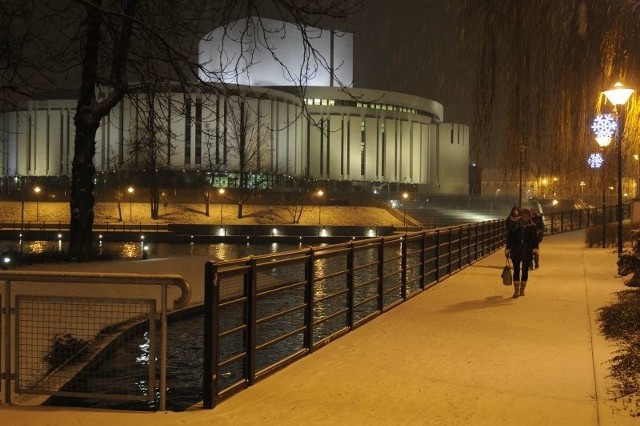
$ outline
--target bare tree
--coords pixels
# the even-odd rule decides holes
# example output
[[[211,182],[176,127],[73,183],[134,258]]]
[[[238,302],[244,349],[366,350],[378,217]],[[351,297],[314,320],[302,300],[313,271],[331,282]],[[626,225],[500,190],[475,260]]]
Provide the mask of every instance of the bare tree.
[[[138,92],[139,96],[130,96],[136,106],[139,124],[129,144],[130,156],[130,164],[133,169],[141,170],[149,190],[150,214],[151,218],[155,220],[159,218],[160,195],[158,173],[159,169],[169,169],[169,158],[175,152],[175,147],[171,143],[171,131],[162,123],[167,123],[166,110],[162,105],[169,105],[164,97],[155,92],[156,88],[149,88]],[[166,102],[161,102],[162,98]]]
[[[123,99],[129,88],[130,74],[139,69],[135,65],[153,59],[155,74],[161,75],[164,82],[176,82],[188,95],[191,86],[201,78],[201,73],[208,75],[208,81],[221,81],[221,75],[206,70],[194,59],[192,48],[198,35],[195,30],[208,25],[225,25],[241,17],[260,16],[262,6],[270,6],[271,12],[295,23],[304,32],[305,25],[316,25],[325,18],[344,19],[360,1],[317,0],[292,2],[279,0],[263,1],[244,0],[208,1],[159,1],[127,0],[113,3],[100,0],[73,0],[85,10],[86,18],[76,21],[84,44],[80,90],[75,119],[74,157],[72,171],[72,184],[70,205],[71,215],[69,256],[74,259],[81,259],[93,250],[92,228],[94,199],[93,192],[95,137],[101,120]],[[307,65],[317,53],[308,39],[303,37]],[[96,89],[101,82],[110,89],[101,96],[96,96]],[[147,74],[134,75],[138,81],[147,81]],[[277,59],[278,53],[272,48],[266,45]],[[318,58],[319,66],[326,66],[326,62]],[[307,67],[300,70],[304,73],[308,71]],[[241,182],[242,188],[249,182]]]
[[[298,179],[295,186],[292,191],[286,193],[284,209],[289,215],[293,224],[298,224],[303,213],[305,206],[309,204],[312,198],[312,192],[311,182],[307,179]]]
[[[268,188],[264,166],[264,158],[268,152],[268,148],[265,144],[265,129],[259,125],[259,112],[250,108],[246,99],[242,97],[232,97],[235,101],[228,110],[228,120],[230,126],[229,145],[230,156],[233,160],[232,166],[233,176],[229,183],[232,189],[227,196],[237,204],[237,217],[242,219],[244,204]]]
[[[216,181],[219,191],[222,187],[220,181],[223,177],[225,171],[229,148],[226,143],[220,144],[216,143],[214,131],[208,124],[204,132],[204,158],[202,164],[205,174],[203,178],[203,195],[205,203],[205,216],[210,217],[210,205],[211,195],[216,186]],[[222,197],[222,192],[219,193],[220,197]]]
[[[245,18],[250,22],[260,21],[262,15],[293,22],[303,33],[302,66],[295,70],[283,69],[283,73],[293,76],[290,81],[299,87],[298,94],[303,97],[307,77],[322,67],[328,68],[328,63],[314,47],[313,37],[305,34],[306,27],[322,27],[325,21],[342,22],[359,7],[361,0],[302,0],[294,2],[287,0],[125,0],[118,2],[103,0],[70,0],[55,2],[44,0],[28,0],[20,1],[0,0],[0,102],[15,102],[30,98],[44,88],[71,88],[80,90],[74,120],[75,132],[70,201],[70,234],[69,255],[71,259],[82,259],[93,254],[94,182],[96,172],[94,164],[96,134],[103,118],[131,92],[132,85],[150,88],[160,82],[166,87],[176,87],[188,97],[194,96],[202,82],[225,84],[231,74],[243,72],[251,63],[252,49],[246,50],[225,70],[210,70],[199,62],[196,47],[202,35],[215,27],[223,27]],[[259,47],[269,50],[276,61],[280,53],[267,42]],[[267,40],[267,30],[259,26],[251,26],[263,32],[260,40]],[[225,32],[226,43],[238,43],[229,34]]]

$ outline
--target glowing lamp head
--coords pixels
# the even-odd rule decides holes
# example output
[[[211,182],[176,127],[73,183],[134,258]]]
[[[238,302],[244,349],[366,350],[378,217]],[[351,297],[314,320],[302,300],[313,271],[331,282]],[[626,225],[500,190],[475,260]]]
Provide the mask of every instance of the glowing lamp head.
[[[603,147],[607,147],[610,143],[611,141],[611,137],[603,136],[599,137],[597,137],[595,138],[599,146],[605,148]]]
[[[626,104],[629,98],[634,91],[634,90],[629,88],[625,88],[621,82],[617,82],[612,89],[603,92],[607,99],[614,105],[622,105]]]

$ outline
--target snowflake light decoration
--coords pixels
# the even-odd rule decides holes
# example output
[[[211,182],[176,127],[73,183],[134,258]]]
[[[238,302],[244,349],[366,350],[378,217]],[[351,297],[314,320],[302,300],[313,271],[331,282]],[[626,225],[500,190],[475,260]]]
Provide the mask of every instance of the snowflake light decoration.
[[[595,117],[591,127],[597,137],[607,137],[612,138],[617,130],[617,121],[613,114],[600,114]]]
[[[588,158],[587,162],[589,166],[593,169],[602,167],[604,160],[603,156],[599,153],[592,153]]]

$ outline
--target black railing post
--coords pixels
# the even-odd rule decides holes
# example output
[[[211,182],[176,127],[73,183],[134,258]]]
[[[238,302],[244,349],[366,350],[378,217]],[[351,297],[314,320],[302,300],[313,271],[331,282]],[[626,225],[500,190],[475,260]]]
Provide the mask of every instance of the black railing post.
[[[354,278],[354,260],[355,254],[354,245],[352,241],[349,245],[350,246],[349,250],[347,254],[347,276],[348,302],[347,323],[350,329],[353,329],[354,325],[354,309],[355,301]]]
[[[436,282],[440,280],[440,228],[437,228],[435,234],[435,276]]]
[[[406,300],[407,294],[407,265],[408,245],[408,241],[407,234],[406,231],[402,238],[402,242],[401,275],[401,293],[400,295],[403,300]]]
[[[426,237],[426,231],[422,231],[422,234],[420,242],[420,281],[419,283],[420,289],[424,290],[425,286],[425,261],[426,255],[425,257]]]
[[[214,265],[208,261],[205,265],[204,292],[204,341],[203,350],[204,354],[203,383],[203,405],[205,409],[211,409],[215,407],[217,397],[218,365],[219,342],[218,341],[219,332],[218,328],[219,320],[216,315],[219,311],[219,290],[217,278],[214,272]]]
[[[478,260],[479,241],[479,229],[482,225],[482,223],[476,223],[474,229],[475,244],[474,253],[474,262]]]
[[[247,317],[246,315],[247,335],[248,340],[247,345],[247,376],[248,384],[251,385],[255,384],[257,364],[257,352],[256,348],[257,344],[257,327],[256,323],[257,319],[257,287],[256,283],[257,271],[255,258],[252,256],[249,261],[250,268],[244,275],[245,279],[244,288],[247,299]]]
[[[463,240],[462,242],[463,234],[463,226],[459,226],[458,229],[458,265],[459,265],[458,269],[461,270],[463,265]]]
[[[453,232],[452,227],[448,227],[448,239],[447,260],[447,275],[451,275],[452,271],[452,253],[453,245],[452,241],[453,237],[452,236]]]
[[[385,247],[384,237],[381,237],[378,248],[378,263],[377,286],[377,307],[379,312],[382,312],[384,307],[384,301],[383,297],[384,293],[384,285],[383,281],[384,273],[384,245]]]
[[[305,289],[306,306],[305,317],[305,326],[304,347],[308,348],[311,353],[314,349],[313,331],[314,315],[313,313],[314,309],[314,265],[315,253],[313,249],[309,248],[308,250],[307,259],[305,263],[305,282],[306,280]]]

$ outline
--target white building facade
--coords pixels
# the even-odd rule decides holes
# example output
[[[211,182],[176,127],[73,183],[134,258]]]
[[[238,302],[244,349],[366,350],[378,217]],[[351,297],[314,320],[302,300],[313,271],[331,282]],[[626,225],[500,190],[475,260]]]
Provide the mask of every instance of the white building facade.
[[[294,94],[291,81],[263,58],[254,68],[247,66],[247,72],[235,77],[233,95],[224,95],[226,86],[211,83],[203,85],[197,94],[163,93],[155,107],[161,130],[160,140],[168,146],[160,167],[174,173],[215,171],[220,186],[234,186],[226,177],[241,168],[234,150],[239,136],[237,117],[243,116],[245,131],[256,146],[256,159],[243,166],[251,172],[274,176],[291,176],[312,180],[345,181],[381,188],[386,184],[409,184],[422,193],[468,194],[469,130],[467,125],[443,123],[443,106],[435,101],[411,95],[375,90],[351,88],[348,94],[334,84],[338,75],[342,82],[352,77],[352,38],[349,34],[338,37],[331,31],[325,37],[318,37],[318,41],[337,69],[315,74],[317,79],[306,83],[320,85],[306,87],[304,99]],[[28,101],[18,110],[0,113],[1,172],[6,177],[49,177],[70,176],[73,155],[75,95],[53,99]],[[143,115],[134,94],[125,99],[104,119],[96,137],[95,167],[98,172],[132,169],[140,166],[130,145],[138,139]],[[201,41],[201,64],[222,69],[229,65],[213,59],[222,57],[214,30]],[[294,58],[285,58],[294,67],[300,64]],[[296,52],[295,43],[289,43],[286,50]]]

